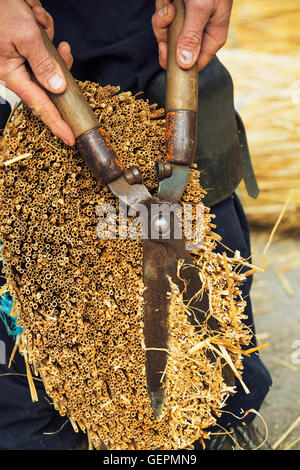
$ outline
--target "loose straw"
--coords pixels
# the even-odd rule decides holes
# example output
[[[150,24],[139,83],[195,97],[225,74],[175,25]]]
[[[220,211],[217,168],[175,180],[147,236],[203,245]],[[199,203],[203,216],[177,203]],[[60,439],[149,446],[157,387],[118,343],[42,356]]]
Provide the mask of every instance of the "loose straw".
[[[293,441],[284,448],[284,450],[289,450],[293,447],[299,442],[300,442],[300,437],[299,437]]]
[[[264,270],[266,273],[266,255],[269,248],[271,244],[276,231],[283,217],[287,207],[289,203],[291,198],[294,191],[294,189],[293,188],[290,192],[288,197],[274,226],[272,230],[268,241],[264,249],[263,254],[264,266]]]
[[[17,156],[10,160],[6,161],[3,163],[5,167],[6,167],[12,164],[25,159],[33,155],[29,153],[26,153],[19,156]]]
[[[38,397],[34,383],[32,375],[29,364],[26,358],[24,358],[25,362],[26,368],[27,377],[30,390],[31,397],[33,402],[34,402],[38,401]]]
[[[275,443],[274,442],[273,449],[276,450],[280,445],[288,436],[293,430],[297,428],[297,427],[300,423],[300,414],[298,417],[285,432]]]

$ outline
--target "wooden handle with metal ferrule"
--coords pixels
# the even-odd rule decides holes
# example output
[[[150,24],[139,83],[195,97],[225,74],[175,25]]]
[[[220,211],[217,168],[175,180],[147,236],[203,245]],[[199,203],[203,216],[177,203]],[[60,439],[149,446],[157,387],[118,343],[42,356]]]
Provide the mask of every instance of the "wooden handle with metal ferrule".
[[[169,162],[184,165],[190,165],[193,163],[196,149],[196,145],[198,98],[198,68],[197,63],[191,68],[186,70],[179,67],[176,57],[176,44],[183,27],[185,16],[185,5],[183,0],[174,0],[173,3],[176,8],[176,17],[169,27],[168,34],[168,50],[167,73],[166,98],[166,146],[167,158]]]
[[[99,122],[93,111],[87,102],[87,101],[69,70],[67,68],[65,63],[42,27],[41,28],[42,36],[46,47],[49,53],[59,64],[64,74],[67,84],[67,88],[65,92],[61,94],[56,94],[47,92],[51,100],[59,111],[64,120],[71,128],[76,138],[90,129],[99,125]]]
[[[49,53],[59,64],[64,74],[67,84],[66,90],[61,94],[56,94],[46,91],[51,100],[59,111],[63,119],[70,127],[76,138],[76,144],[82,156],[90,168],[94,176],[101,179],[104,184],[108,184],[123,174],[123,170],[112,146],[105,135],[104,131],[100,128],[98,120],[72,75],[66,66],[62,58],[41,26],[42,35],[46,47]]]

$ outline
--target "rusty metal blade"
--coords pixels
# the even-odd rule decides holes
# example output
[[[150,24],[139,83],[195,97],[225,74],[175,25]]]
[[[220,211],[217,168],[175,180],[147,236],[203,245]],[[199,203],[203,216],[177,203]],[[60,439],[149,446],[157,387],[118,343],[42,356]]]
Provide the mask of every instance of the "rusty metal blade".
[[[168,234],[167,238],[151,239],[153,221],[151,217],[151,207],[166,204],[152,197],[145,186],[141,184],[129,185],[123,176],[108,185],[115,195],[133,209],[137,208],[142,204],[147,208],[148,220],[147,237],[143,239],[143,257],[144,297],[144,338],[146,350],[146,370],[148,391],[154,416],[157,420],[162,416],[166,392],[166,382],[167,376],[166,372],[168,356],[169,320],[169,300],[167,295],[170,290],[169,277],[178,285],[180,289],[185,290],[184,299],[192,313],[188,318],[195,328],[200,328],[205,320],[213,331],[218,329],[218,323],[213,317],[208,316],[209,304],[207,294],[196,295],[201,289],[201,281],[197,271],[193,266],[193,257],[185,250],[185,241],[183,237],[174,239],[174,213],[170,213],[170,219],[165,230]],[[188,174],[182,166],[173,176],[177,181],[178,192],[176,197],[180,195]],[[184,264],[180,275],[181,279],[177,277],[178,260],[183,260]],[[165,195],[170,195],[171,186],[167,185]]]
[[[169,301],[166,294],[169,290],[169,282],[167,278],[168,266],[168,245],[148,239],[143,241],[143,259],[144,281],[144,338],[146,350],[146,370],[148,391],[155,419],[159,419],[162,415],[165,398],[165,385],[166,371],[168,356],[168,343],[169,331],[168,327],[169,307]]]
[[[195,327],[195,331],[202,328],[206,322],[212,333],[219,331],[219,323],[209,312],[209,300],[206,291],[202,291],[202,282],[191,255],[186,249],[186,243],[184,238],[175,238],[174,218],[176,217],[172,211],[169,215],[169,220],[164,225],[166,238],[151,239],[153,221],[159,219],[151,218],[151,205],[162,206],[152,199],[148,206],[148,238],[143,240],[143,260],[144,296],[144,336],[146,351],[146,370],[148,391],[155,419],[162,417],[166,394],[167,368],[168,361],[169,315],[170,300],[167,295],[170,290],[170,277],[183,293],[183,298],[188,310],[188,318],[191,324]],[[228,385],[234,385],[233,377],[228,368],[224,367],[224,377]],[[179,260],[182,260],[179,278],[177,272]],[[208,353],[209,360],[215,361],[213,354]]]
[[[108,185],[112,192],[123,202],[131,208],[139,211],[142,204],[146,209],[147,220],[143,222],[147,225],[147,235],[143,240],[143,274],[145,291],[144,292],[144,338],[146,350],[146,370],[148,390],[154,415],[157,420],[161,416],[165,399],[165,390],[164,373],[167,365],[168,347],[168,330],[169,302],[166,295],[169,290],[169,283],[167,277],[176,265],[176,251],[170,240],[151,239],[152,226],[151,207],[160,205],[158,201],[152,197],[145,186],[141,184],[129,185],[125,178],[123,175]]]
[[[136,184],[130,185],[126,180],[124,176],[121,176],[109,184],[109,187],[113,194],[117,197],[124,203],[128,206],[134,209],[136,207],[141,204],[145,201],[155,201],[144,184]]]
[[[167,295],[170,290],[169,278],[176,279],[177,261],[178,244],[178,240],[174,239],[174,213],[168,214],[168,219],[164,216],[160,218],[156,215],[152,214],[153,201],[148,207],[148,238],[143,240],[143,261],[144,297],[144,336],[146,351],[146,370],[148,390],[155,419],[160,419],[162,414],[165,400],[166,390],[166,380],[167,376],[166,371],[168,359],[169,319],[169,314],[170,300]],[[164,230],[158,234],[155,229],[157,223],[162,221],[166,223],[163,224]],[[155,200],[156,208],[160,210],[162,206]]]

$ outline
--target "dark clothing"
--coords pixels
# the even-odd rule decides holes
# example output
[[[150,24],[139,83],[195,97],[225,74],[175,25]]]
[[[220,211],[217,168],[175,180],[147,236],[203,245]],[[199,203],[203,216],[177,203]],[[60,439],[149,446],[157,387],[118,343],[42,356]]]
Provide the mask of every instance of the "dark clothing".
[[[53,16],[55,23],[55,36],[54,41],[56,45],[63,40],[70,42],[74,63],[71,71],[76,79],[83,80],[88,80],[97,82],[104,86],[108,84],[119,85],[122,91],[130,90],[134,93],[144,90],[148,82],[160,69],[158,61],[158,47],[152,31],[151,18],[155,10],[155,0],[149,0],[99,0],[86,0],[82,2],[74,0],[43,0],[43,6]]]
[[[70,42],[74,59],[73,74],[77,79],[97,81],[102,85],[111,84],[120,86],[122,90],[130,90],[134,93],[145,89],[150,80],[159,70],[156,42],[152,32],[151,17],[155,8],[155,0],[128,0],[124,3],[120,0],[101,1],[87,0],[80,2],[69,0],[43,0],[43,6],[54,16],[55,26],[55,44],[63,40]],[[40,382],[35,382],[40,400],[36,403],[32,403],[26,377],[12,375],[1,377],[0,408],[0,449],[67,449],[76,445],[84,435],[75,433],[66,417],[61,417],[47,401],[44,389]],[[224,244],[234,250],[239,250],[244,258],[250,257],[250,249],[248,225],[238,197],[234,194],[213,207],[212,212],[216,214],[217,232],[222,236]],[[249,409],[254,408],[258,410],[271,384],[270,376],[256,353],[249,358],[245,357],[243,379],[251,392],[248,396],[237,383],[238,393],[229,399],[225,409],[239,416]],[[10,370],[0,363],[0,374],[9,372],[26,373],[23,359],[17,354]],[[251,279],[250,276],[242,287],[243,295],[248,301],[246,311],[248,316],[246,323],[253,327],[253,319],[249,294]],[[0,324],[0,339],[6,343],[7,363],[14,343],[13,337],[8,337],[4,326]],[[218,422],[223,426],[237,426],[241,422],[226,412]],[[9,112],[9,107],[0,106],[0,128],[3,128]],[[249,416],[243,421],[251,421],[254,416]],[[219,250],[223,252],[224,248],[220,245]]]
[[[7,367],[14,343],[15,338],[8,336],[4,325],[0,320],[0,340],[4,341],[6,348],[6,364],[0,364],[0,375],[8,373],[12,375],[0,377],[0,450],[65,450],[76,445],[83,439],[83,434],[78,435],[74,431],[67,417],[61,417],[51,404],[51,400],[46,394],[44,387],[41,382],[35,380],[35,386],[39,397],[39,401],[34,403],[32,401],[26,375],[26,370],[23,357],[17,352],[13,363],[9,369]],[[59,431],[57,434],[43,434],[46,433],[55,433]],[[15,373],[24,375],[13,375]]]

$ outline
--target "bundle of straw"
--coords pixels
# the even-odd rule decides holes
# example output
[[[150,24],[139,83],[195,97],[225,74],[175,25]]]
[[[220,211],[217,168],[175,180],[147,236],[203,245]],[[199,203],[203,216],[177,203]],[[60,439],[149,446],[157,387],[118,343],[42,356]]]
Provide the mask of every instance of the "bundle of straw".
[[[277,0],[239,0],[233,3],[231,26],[227,46],[231,48],[236,47],[246,49],[278,54],[288,54],[292,51],[299,51],[300,43],[299,25],[300,23],[300,0],[287,0],[284,2]]]
[[[300,14],[299,1],[289,1],[284,3],[256,0],[246,2],[242,0],[236,4],[233,10],[231,35],[229,39],[229,46],[236,46],[223,49],[219,56],[232,75],[235,88],[235,104],[244,121],[254,167],[261,193],[257,201],[248,197],[243,183],[239,189],[249,221],[253,225],[268,227],[274,224],[292,188],[294,189],[284,219],[280,226],[280,230],[298,229],[300,209],[300,164],[299,155],[300,133],[299,129],[300,119],[300,62],[295,49],[299,49],[300,39],[299,26]]]
[[[247,277],[240,269],[244,266],[254,268],[236,252],[233,258],[218,254],[214,250],[221,239],[214,231],[213,217],[208,208],[203,208],[203,243],[199,250],[193,250],[192,255],[209,299],[209,315],[213,315],[221,328],[217,335],[205,321],[198,332],[189,322],[188,315],[193,315],[191,307],[183,302],[183,296],[175,283],[170,282],[169,348],[170,352],[166,374],[167,397],[163,417],[159,420],[154,419],[147,390],[143,328],[143,298],[142,239],[130,235],[126,238],[96,236],[99,220],[97,208],[102,205],[119,208],[117,200],[106,187],[93,177],[76,149],[64,145],[25,107],[17,110],[5,128],[0,147],[0,225],[1,253],[6,281],[0,295],[8,290],[15,300],[11,313],[23,329],[22,335],[18,335],[10,363],[17,348],[24,355],[32,400],[38,399],[30,369],[40,375],[46,391],[60,414],[68,416],[76,432],[80,429],[87,432],[91,447],[100,448],[102,442],[110,449],[168,449],[191,448],[196,440],[209,438],[208,428],[216,423],[229,395],[236,390],[225,383],[223,369],[227,362],[246,393],[250,393],[242,379],[243,357],[257,351],[251,345],[251,333],[243,322],[246,301],[242,300],[240,287]],[[156,192],[158,183],[155,174],[155,161],[165,158],[165,123],[163,111],[114,87],[85,82],[80,86],[103,126],[125,168],[133,164],[138,166],[149,191]],[[181,204],[200,204],[205,192],[199,184],[200,171],[192,170]],[[126,227],[117,216],[119,233]]]

